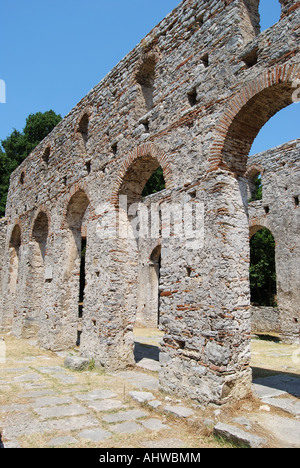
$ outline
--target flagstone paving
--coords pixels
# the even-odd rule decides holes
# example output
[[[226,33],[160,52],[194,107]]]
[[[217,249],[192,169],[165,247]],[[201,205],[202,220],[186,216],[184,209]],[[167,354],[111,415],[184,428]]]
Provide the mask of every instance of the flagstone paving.
[[[8,357],[7,361],[0,369],[0,431],[4,448],[49,447],[136,447],[171,448],[220,447],[224,444],[214,438],[212,429],[226,425],[226,437],[230,438],[230,429],[233,440],[241,433],[243,442],[248,433],[250,447],[254,440],[259,440],[261,446],[272,447],[300,447],[300,426],[299,375],[260,378],[253,386],[257,399],[246,403],[232,415],[226,408],[212,408],[209,413],[198,405],[167,396],[159,391],[157,372],[140,367],[112,374],[95,369],[90,371],[76,372],[64,367],[64,357],[50,352],[44,352],[24,341],[20,340],[17,347],[24,347],[23,358],[15,359]],[[16,338],[8,337],[8,346],[15,346]],[[18,366],[17,361],[23,365]]]

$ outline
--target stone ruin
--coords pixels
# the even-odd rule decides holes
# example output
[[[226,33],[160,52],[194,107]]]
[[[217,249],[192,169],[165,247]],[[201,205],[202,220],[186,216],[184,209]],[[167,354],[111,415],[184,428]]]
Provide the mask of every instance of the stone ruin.
[[[276,327],[284,341],[300,342],[300,316],[298,307],[300,291],[299,199],[300,139],[248,159],[253,141],[266,122],[280,110],[293,103],[299,94],[300,66],[300,3],[295,0],[281,0],[282,12],[279,23],[260,33],[259,0],[185,0],[156,27],[73,109],[12,174],[5,218],[0,221],[1,327],[19,337],[37,339],[40,347],[52,350],[65,350],[80,344],[81,355],[112,371],[134,365],[134,325],[160,326],[164,333],[160,351],[160,389],[206,404],[212,402],[218,404],[247,396],[251,390],[250,348],[251,326],[249,271],[249,237],[263,226],[271,229],[276,241],[278,304]],[[164,172],[165,190],[142,198],[144,185],[159,166]],[[262,174],[263,201],[249,202],[254,173]]]

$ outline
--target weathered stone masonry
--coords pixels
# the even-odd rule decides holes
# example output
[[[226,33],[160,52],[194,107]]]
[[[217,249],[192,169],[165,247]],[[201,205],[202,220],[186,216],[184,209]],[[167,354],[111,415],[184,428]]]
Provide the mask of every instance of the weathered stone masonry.
[[[12,175],[5,220],[1,224],[1,245],[5,236],[2,273],[1,326],[11,328],[17,336],[37,336],[40,346],[55,350],[73,347],[80,336],[81,354],[108,368],[115,369],[133,364],[133,327],[141,304],[143,264],[156,249],[160,249],[160,323],[165,333],[161,349],[160,385],[162,389],[206,403],[219,403],[248,394],[251,382],[250,357],[249,234],[247,179],[247,157],[253,141],[260,129],[276,112],[292,103],[295,80],[300,79],[299,47],[300,3],[294,0],[282,0],[282,16],[279,23],[259,35],[259,0],[185,0],[141,41],[63,120]],[[204,207],[204,240],[198,249],[172,235],[144,241],[114,235],[115,219],[120,219],[122,230],[135,220],[132,213],[125,213],[119,203],[119,195],[127,196],[128,204],[140,202],[144,184],[159,165],[163,168],[167,189],[146,199],[161,205],[196,204]],[[86,243],[84,305],[78,306],[82,246]],[[290,321],[290,304],[282,300],[281,308]],[[295,336],[295,327],[289,324],[287,334]],[[293,311],[293,320],[300,314]]]
[[[259,315],[255,322],[256,330],[279,333],[286,342],[299,342],[300,332],[299,307],[300,268],[299,232],[300,226],[299,204],[300,170],[300,140],[296,140],[249,158],[247,174],[249,182],[256,174],[260,173],[262,177],[263,197],[262,201],[254,201],[249,204],[249,211],[250,237],[263,227],[269,229],[274,237],[276,245],[277,300],[278,304],[277,319],[274,310],[269,309],[270,319],[259,325]],[[267,309],[260,314],[266,317]]]

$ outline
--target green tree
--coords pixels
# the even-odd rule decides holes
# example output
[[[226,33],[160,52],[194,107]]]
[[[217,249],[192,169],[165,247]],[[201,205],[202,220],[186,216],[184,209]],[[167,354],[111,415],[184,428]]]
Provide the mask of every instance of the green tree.
[[[250,243],[250,259],[251,257],[250,269],[251,302],[260,306],[276,306],[276,274],[275,251],[275,240],[269,229],[263,228],[252,237]]]
[[[11,174],[24,160],[33,150],[53,129],[61,120],[61,116],[56,114],[53,110],[51,110],[44,113],[39,112],[35,114],[31,114],[27,117],[25,126],[22,133],[15,129],[13,131],[6,139],[1,141],[2,146],[5,152],[0,147],[0,216],[5,215],[5,209],[7,194],[9,186],[9,179]]]
[[[262,200],[262,179],[260,174],[256,177],[255,182],[255,191],[254,198],[256,201],[261,200]]]
[[[9,167],[9,161],[6,155],[2,150],[0,146],[0,218],[5,212],[5,208],[6,204],[7,194],[9,183],[9,176],[10,172]]]
[[[146,197],[147,196],[161,191],[165,189],[165,182],[161,165],[152,175],[149,179],[144,188],[142,193],[142,197]]]
[[[253,181],[254,185],[252,195],[251,193],[251,198],[249,199],[249,203],[255,201],[263,200],[262,199],[262,179],[260,174],[258,174]]]

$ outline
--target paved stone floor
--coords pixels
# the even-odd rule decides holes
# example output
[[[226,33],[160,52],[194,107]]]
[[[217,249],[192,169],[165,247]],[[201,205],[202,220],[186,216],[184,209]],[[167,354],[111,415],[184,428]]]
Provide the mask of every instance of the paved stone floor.
[[[158,387],[158,354],[153,343],[144,338],[137,338],[136,356],[137,367],[112,375],[96,369],[76,373],[64,367],[64,354],[57,354],[40,350],[30,341],[18,340],[9,335],[1,335],[5,337],[6,359],[0,366],[0,428],[4,448],[51,447],[90,447],[109,448],[114,447],[171,448],[226,447],[231,436],[235,443],[241,439],[245,445],[264,447],[300,447],[300,375],[282,374],[259,378],[253,385],[254,397],[231,407],[215,407],[204,409],[190,402],[185,402],[161,393]],[[224,439],[216,439],[216,434]]]

